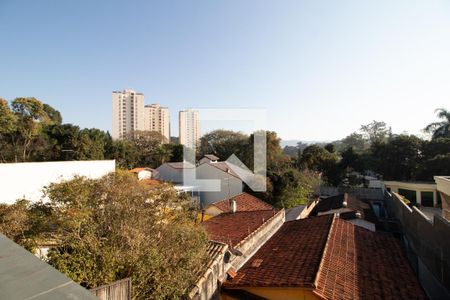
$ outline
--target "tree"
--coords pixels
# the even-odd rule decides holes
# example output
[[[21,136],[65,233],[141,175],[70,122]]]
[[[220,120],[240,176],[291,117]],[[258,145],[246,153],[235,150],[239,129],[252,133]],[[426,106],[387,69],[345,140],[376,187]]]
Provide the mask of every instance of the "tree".
[[[449,111],[445,109],[441,108],[434,111],[436,112],[439,119],[443,120],[439,122],[434,122],[426,126],[424,130],[425,132],[432,133],[432,137],[433,139],[442,138],[450,138],[450,111]]]
[[[367,141],[365,140],[363,135],[355,132],[346,137],[340,141],[340,149],[345,150],[351,147],[352,147],[353,151],[359,153],[363,152],[366,148]]]
[[[13,133],[16,131],[17,121],[16,117],[13,113],[8,104],[6,100],[0,98],[0,162],[6,162],[14,160],[15,150],[12,144],[14,137]]]
[[[44,111],[47,115],[49,119],[50,123],[59,125],[62,124],[62,117],[59,111],[55,109],[49,105],[44,103],[43,105],[43,109]]]
[[[117,167],[125,169],[131,169],[135,167],[139,166],[139,156],[138,152],[136,148],[132,142],[128,140],[115,140],[109,139],[105,149],[105,157],[109,159],[115,159]]]
[[[124,139],[131,143],[136,150],[137,156],[137,164],[141,166],[146,166],[154,168],[158,167],[160,163],[160,158],[159,151],[163,144],[165,138],[160,133],[153,131],[135,131],[128,134]]]
[[[270,194],[263,198],[268,199],[270,203],[276,207],[283,208],[291,208],[303,204],[307,204],[316,190],[320,183],[320,177],[318,173],[313,171],[305,170],[300,171],[293,168],[288,168],[281,172],[269,172],[270,183],[268,191]]]
[[[326,150],[330,153],[335,153],[336,151],[335,145],[333,143],[329,143],[325,145],[324,148]]]
[[[317,145],[311,145],[305,148],[299,161],[300,168],[308,169],[314,171],[323,172],[326,180],[329,184],[334,185],[338,185],[342,179],[343,171],[338,163],[338,157],[335,152],[331,153],[323,148]],[[327,147],[331,150],[331,147]]]
[[[48,263],[85,287],[91,288],[128,277],[132,277],[133,287],[133,299],[177,299],[182,297],[196,280],[198,272],[203,268],[206,261],[207,238],[203,228],[196,223],[197,210],[191,199],[177,196],[176,190],[167,185],[157,188],[152,188],[140,182],[126,171],[119,171],[94,180],[80,177],[58,183],[51,184],[44,190],[49,202],[36,204],[41,208],[38,213],[24,201],[11,206],[0,205],[0,230],[23,245],[26,241],[39,240],[42,236],[55,241],[59,244],[48,252]]]
[[[360,129],[365,139],[369,141],[371,145],[372,144],[386,141],[391,134],[391,129],[386,126],[388,125],[384,122],[375,121],[374,119],[374,121],[366,125],[362,125]]]
[[[217,156],[222,160],[226,160],[230,156],[233,154],[237,155],[240,158],[244,156],[243,153],[248,144],[248,136],[240,132],[236,132],[229,130],[225,130],[221,129],[212,131],[206,134],[201,137],[200,142],[199,158],[203,157],[206,154],[213,154]]]
[[[416,179],[417,174],[421,161],[422,140],[413,135],[400,135],[394,137],[386,143],[377,143],[372,145],[371,152],[375,162],[374,167],[376,171],[382,174],[384,179],[393,180],[403,180],[407,181]]]
[[[40,132],[43,126],[49,122],[48,116],[44,110],[42,102],[34,98],[16,98],[12,103],[12,110],[17,119],[17,135],[13,140],[13,144],[16,150],[16,161],[19,156],[18,150],[21,148],[20,155],[22,161],[27,161],[30,146],[33,140]]]

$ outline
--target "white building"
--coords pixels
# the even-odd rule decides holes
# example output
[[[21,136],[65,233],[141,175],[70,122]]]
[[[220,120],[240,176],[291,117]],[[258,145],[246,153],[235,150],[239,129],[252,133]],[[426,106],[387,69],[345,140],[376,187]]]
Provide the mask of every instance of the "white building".
[[[158,104],[153,104],[149,105],[145,105],[144,110],[144,130],[160,132],[166,139],[165,143],[170,141],[170,122],[169,109],[166,107],[162,107]]]
[[[19,199],[26,199],[34,202],[39,200],[44,196],[42,192],[45,186],[50,184],[72,179],[76,176],[82,176],[92,179],[96,179],[115,171],[115,160],[102,160],[100,161],[68,161],[46,162],[10,163],[1,163],[0,166],[0,203],[12,204]]]
[[[201,136],[199,113],[200,112],[190,109],[179,112],[179,140],[180,144],[193,149],[198,142]]]
[[[138,93],[130,89],[122,91],[114,91],[112,94],[112,139],[122,139],[126,134],[136,130],[144,130],[144,96],[142,93]]]

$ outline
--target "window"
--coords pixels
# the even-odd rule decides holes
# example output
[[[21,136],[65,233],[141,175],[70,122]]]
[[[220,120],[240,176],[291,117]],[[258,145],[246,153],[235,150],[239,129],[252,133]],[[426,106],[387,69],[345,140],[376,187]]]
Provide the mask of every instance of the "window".
[[[434,206],[433,199],[433,192],[431,192],[425,191],[427,192],[422,191],[421,194],[421,203],[423,206],[432,207]]]

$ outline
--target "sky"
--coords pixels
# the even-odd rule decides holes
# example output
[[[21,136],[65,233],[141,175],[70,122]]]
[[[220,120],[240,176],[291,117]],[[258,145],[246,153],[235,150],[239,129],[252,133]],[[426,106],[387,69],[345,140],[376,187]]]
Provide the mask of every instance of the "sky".
[[[450,1],[423,0],[333,1],[284,1],[233,1],[173,1],[45,1],[0,0],[0,97],[11,100],[17,97],[35,97],[59,110],[65,122],[111,131],[111,91],[129,88],[144,93],[146,104],[157,103],[170,108],[172,135],[178,135],[178,111],[187,108],[254,108],[267,110],[267,129],[276,131],[282,139],[319,140],[334,140],[342,138],[373,120],[386,122],[395,133],[423,134],[420,130],[436,119],[434,109],[442,107],[450,109]],[[227,126],[227,122],[220,122],[221,127]]]

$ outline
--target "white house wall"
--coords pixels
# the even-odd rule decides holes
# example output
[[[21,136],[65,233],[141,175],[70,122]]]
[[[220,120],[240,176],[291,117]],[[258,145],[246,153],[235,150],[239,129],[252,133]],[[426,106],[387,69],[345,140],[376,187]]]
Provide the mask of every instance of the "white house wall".
[[[16,200],[25,198],[31,201],[41,200],[43,187],[51,183],[63,180],[71,180],[75,175],[84,176],[93,179],[102,177],[104,175],[115,171],[115,160],[105,160],[101,161],[75,161],[53,162],[14,163],[6,163],[0,164],[0,203],[13,204]]]
[[[224,199],[230,197],[237,195],[243,192],[243,184],[241,180],[215,167],[208,164],[203,164],[198,166],[196,170],[196,175],[198,179],[217,179],[221,181],[221,191],[217,192],[213,192],[201,191],[200,196],[202,207],[206,207],[208,205]]]

